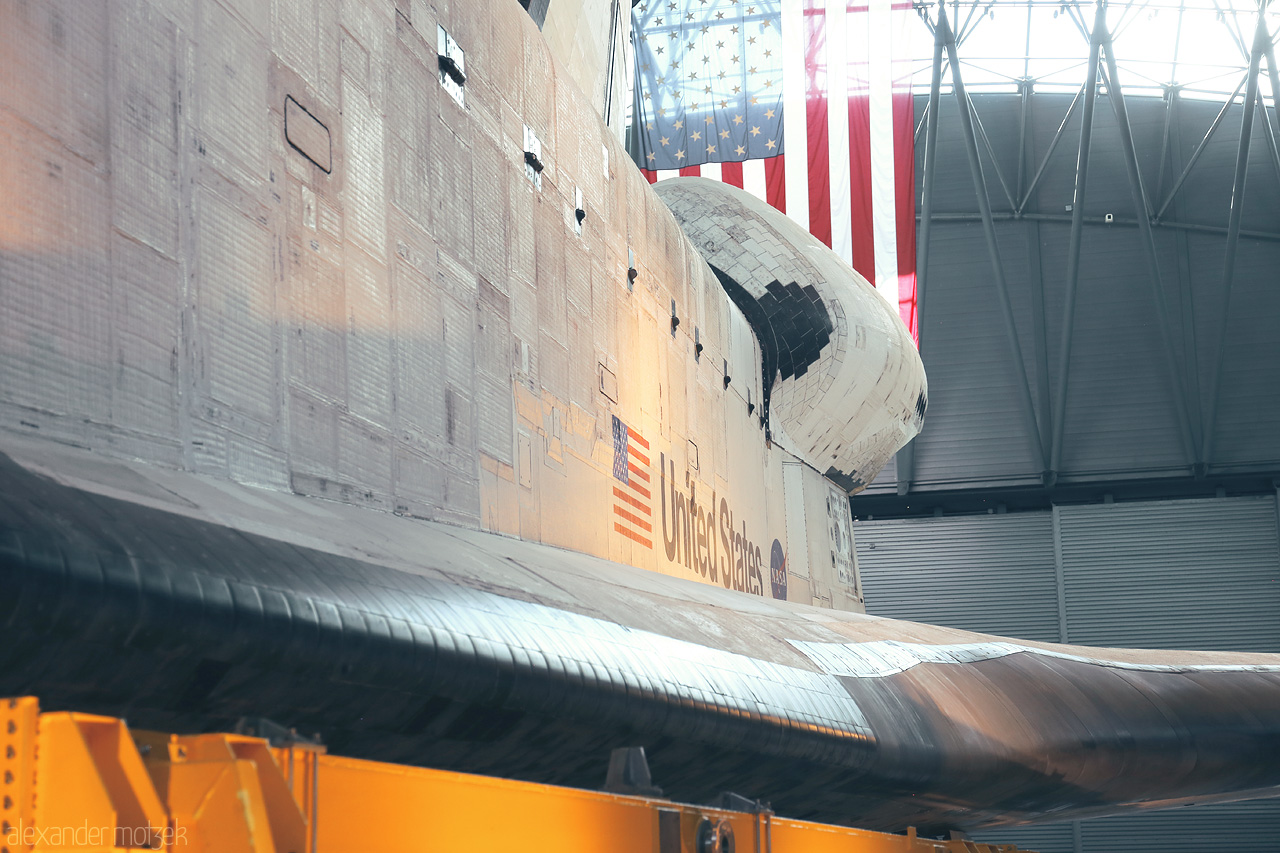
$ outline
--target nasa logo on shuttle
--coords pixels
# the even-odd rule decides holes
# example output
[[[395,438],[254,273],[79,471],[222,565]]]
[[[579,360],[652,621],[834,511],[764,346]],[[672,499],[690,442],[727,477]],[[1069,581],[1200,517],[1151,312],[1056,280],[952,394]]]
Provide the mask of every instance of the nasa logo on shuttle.
[[[786,601],[787,595],[787,573],[785,552],[780,540],[774,539],[771,550],[771,583],[773,598]]]
[[[659,493],[664,551],[669,562],[683,565],[704,578],[728,588],[764,596],[761,549],[747,535],[746,520],[737,518],[729,506],[727,498],[719,497],[713,490],[710,504],[698,502],[696,483],[685,477],[688,494],[677,488],[674,459],[668,463],[664,453],[659,453]]]

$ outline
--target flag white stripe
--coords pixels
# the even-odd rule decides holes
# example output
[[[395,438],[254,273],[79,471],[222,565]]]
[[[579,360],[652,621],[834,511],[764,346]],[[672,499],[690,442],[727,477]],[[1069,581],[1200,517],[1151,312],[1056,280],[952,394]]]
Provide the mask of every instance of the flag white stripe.
[[[868,15],[869,42],[867,46],[869,82],[869,121],[872,209],[872,223],[876,288],[896,311],[898,307],[898,274],[896,230],[894,128],[892,102],[892,51],[893,19],[892,0],[870,0]]]
[[[826,0],[825,26],[827,57],[828,131],[830,194],[830,204],[832,224],[832,249],[847,263],[852,265],[852,240],[850,198],[850,161],[848,100],[847,25],[847,0]]]
[[[717,181],[722,181],[722,168],[719,162],[710,162],[703,164],[700,168],[700,176]]]
[[[657,170],[657,180],[659,181],[679,176],[679,170]]]
[[[783,123],[785,159],[785,195],[787,215],[808,231],[809,223],[808,160],[805,54],[805,40],[803,0],[782,0],[781,15],[781,34],[783,49],[783,76],[784,106]]]
[[[764,161],[758,159],[745,161],[743,165],[743,188],[761,200],[767,202],[767,189],[765,176]]]

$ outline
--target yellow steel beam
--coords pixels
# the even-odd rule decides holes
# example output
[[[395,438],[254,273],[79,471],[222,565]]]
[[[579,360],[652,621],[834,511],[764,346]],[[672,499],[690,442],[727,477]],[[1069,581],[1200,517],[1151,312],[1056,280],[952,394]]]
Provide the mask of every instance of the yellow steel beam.
[[[3,820],[0,853],[64,853],[74,851],[162,850],[185,853],[336,853],[376,850],[380,853],[419,853],[442,850],[649,853],[1012,853],[1014,848],[886,834],[677,803],[656,798],[619,795],[331,756],[307,743],[274,749],[263,739],[231,734],[185,736],[129,731],[121,720],[70,713],[39,713],[35,698],[0,700],[0,724],[3,728]]]

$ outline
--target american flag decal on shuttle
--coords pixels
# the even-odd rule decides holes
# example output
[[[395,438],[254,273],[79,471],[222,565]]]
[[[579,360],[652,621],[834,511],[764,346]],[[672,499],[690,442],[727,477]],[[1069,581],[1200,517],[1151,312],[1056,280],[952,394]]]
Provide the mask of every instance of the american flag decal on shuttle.
[[[652,550],[651,495],[650,459],[648,455],[649,443],[614,415],[612,420],[614,456],[613,474],[622,485],[613,485],[613,507],[615,531]]]

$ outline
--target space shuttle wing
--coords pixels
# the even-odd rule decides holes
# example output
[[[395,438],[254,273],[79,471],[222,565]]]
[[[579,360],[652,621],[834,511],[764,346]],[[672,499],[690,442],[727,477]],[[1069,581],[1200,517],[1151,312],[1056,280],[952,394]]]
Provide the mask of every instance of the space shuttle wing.
[[[587,787],[599,785],[609,748],[646,745],[656,782],[677,800],[708,801],[724,789],[771,801],[780,813],[881,829],[973,826],[1280,794],[1280,656],[1092,649],[1026,643],[752,597],[534,543],[242,486],[134,463],[107,462],[78,450],[6,441],[0,469],[0,692],[13,695],[38,686],[45,708],[73,707],[128,717],[135,727],[221,728],[240,715],[265,715],[325,736],[333,752]]]

